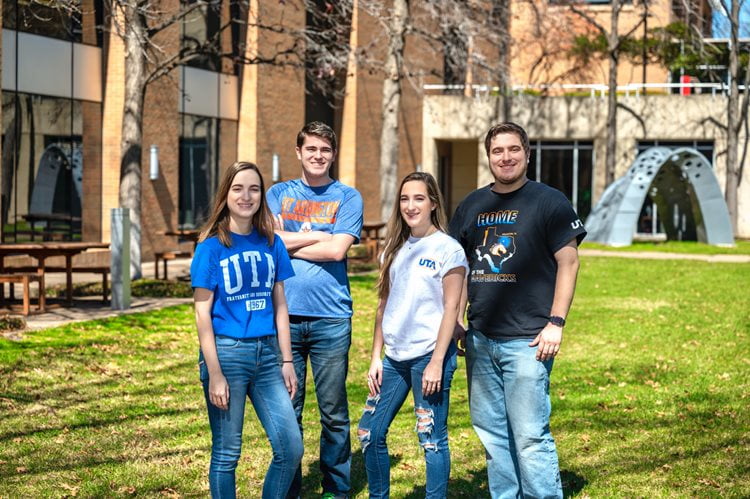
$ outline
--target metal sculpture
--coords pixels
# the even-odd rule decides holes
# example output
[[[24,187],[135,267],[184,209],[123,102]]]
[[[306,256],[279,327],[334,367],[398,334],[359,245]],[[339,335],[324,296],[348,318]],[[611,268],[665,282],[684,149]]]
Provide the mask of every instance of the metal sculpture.
[[[716,176],[708,160],[693,148],[672,149],[664,147],[652,147],[639,155],[624,176],[620,178],[608,187],[586,221],[588,234],[587,240],[613,246],[626,246],[631,244],[640,212],[647,194],[651,196],[656,204],[667,238],[671,240],[695,240],[714,245],[734,245],[734,238],[728,211]]]

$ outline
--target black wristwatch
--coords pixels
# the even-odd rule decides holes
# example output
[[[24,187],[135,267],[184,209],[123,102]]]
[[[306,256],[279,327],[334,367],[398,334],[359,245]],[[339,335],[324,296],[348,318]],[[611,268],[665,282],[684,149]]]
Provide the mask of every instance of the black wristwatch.
[[[566,322],[564,318],[559,316],[550,316],[549,319],[549,323],[559,327],[564,327]]]

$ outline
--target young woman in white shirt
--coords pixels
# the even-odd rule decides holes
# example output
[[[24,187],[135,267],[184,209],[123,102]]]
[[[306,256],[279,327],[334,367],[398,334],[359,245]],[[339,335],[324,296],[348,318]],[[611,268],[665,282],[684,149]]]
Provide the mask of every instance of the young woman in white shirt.
[[[447,432],[450,384],[456,367],[457,350],[452,337],[457,318],[464,277],[468,269],[465,254],[459,243],[445,233],[446,225],[442,198],[434,177],[427,173],[417,172],[408,175],[402,180],[397,201],[387,227],[386,242],[378,287],[379,296],[368,381],[369,394],[358,430],[367,472],[370,498],[389,497],[390,465],[386,437],[388,429],[411,390],[413,395],[417,434],[424,453],[426,465],[426,498],[442,498],[446,496],[450,469],[450,456]]]

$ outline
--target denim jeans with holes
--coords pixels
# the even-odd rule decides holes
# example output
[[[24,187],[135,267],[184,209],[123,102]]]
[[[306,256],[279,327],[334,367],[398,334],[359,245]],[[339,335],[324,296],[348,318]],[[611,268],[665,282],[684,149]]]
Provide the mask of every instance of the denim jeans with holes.
[[[303,456],[303,445],[291,401],[283,380],[278,360],[278,344],[275,336],[239,340],[234,338],[217,335],[215,340],[220,366],[229,386],[229,410],[222,410],[213,405],[208,398],[209,373],[201,354],[200,363],[200,376],[203,384],[212,436],[212,449],[209,476],[210,493],[213,498],[232,498],[236,496],[235,473],[241,450],[245,404],[248,396],[271,444],[273,456],[265,477],[262,498],[284,498]]]
[[[426,397],[422,394],[422,373],[431,359],[432,353],[406,361],[396,361],[386,356],[383,361],[383,378],[380,393],[367,399],[358,430],[358,435],[362,446],[371,498],[388,498],[390,489],[390,463],[386,439],[389,427],[410,392],[414,394],[415,430],[424,453],[426,465],[426,498],[446,498],[450,467],[450,454],[448,440],[447,422],[451,381],[457,365],[456,345],[451,344],[444,361],[441,391]]]
[[[529,347],[530,339],[497,340],[486,337],[481,332],[469,329],[466,340],[466,353],[471,417],[473,426],[485,448],[490,492],[492,499],[525,497],[546,498],[563,498],[556,447],[549,426],[551,406],[549,395],[549,382],[553,361],[536,361],[536,347]]]

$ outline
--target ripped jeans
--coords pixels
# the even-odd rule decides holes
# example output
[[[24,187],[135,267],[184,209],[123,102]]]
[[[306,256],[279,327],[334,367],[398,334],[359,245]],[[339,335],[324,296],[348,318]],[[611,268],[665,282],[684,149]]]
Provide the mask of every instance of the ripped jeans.
[[[383,361],[383,377],[380,395],[368,398],[358,428],[358,434],[362,447],[368,480],[370,498],[388,498],[390,489],[390,463],[386,439],[389,426],[402,406],[410,390],[413,394],[416,420],[415,430],[424,453],[426,465],[426,498],[446,498],[450,467],[450,455],[448,443],[447,422],[450,386],[457,363],[456,347],[452,342],[444,359],[441,391],[426,397],[422,393],[422,374],[431,358],[432,353],[406,361],[396,361],[386,356]]]

